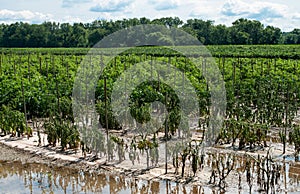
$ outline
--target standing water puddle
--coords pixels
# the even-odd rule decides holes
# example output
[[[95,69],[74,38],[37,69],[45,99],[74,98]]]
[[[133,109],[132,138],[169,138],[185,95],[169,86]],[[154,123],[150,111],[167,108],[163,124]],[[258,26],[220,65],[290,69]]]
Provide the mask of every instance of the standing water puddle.
[[[108,172],[98,173],[92,173],[80,171],[66,167],[48,166],[44,164],[33,163],[23,164],[20,162],[14,162],[0,161],[0,194],[12,194],[45,193],[49,194],[66,193],[110,193],[114,194],[119,193],[147,194],[174,193],[174,194],[181,193],[187,194],[190,193],[205,193],[203,194],[212,193],[225,193],[219,191],[218,188],[213,189],[210,187],[204,187],[192,185],[187,185],[176,183],[171,181],[157,180],[148,181],[122,175],[113,174]],[[299,189],[300,164],[295,163],[293,164],[286,163],[286,183],[285,187],[289,189],[292,185]],[[233,190],[228,186],[226,193],[250,193],[246,185],[244,185],[243,191]],[[297,193],[298,189],[294,190],[287,189],[289,193]],[[286,193],[284,188],[277,193]],[[251,193],[258,193],[256,189]]]
[[[76,170],[65,167],[50,167],[46,165],[34,163],[28,164],[23,164],[20,162],[6,162],[0,161],[0,194],[12,194],[45,193],[49,194],[66,193],[135,193],[142,193],[146,194],[150,193],[154,194],[167,193],[206,193],[210,191],[210,189],[197,186],[188,186],[180,185],[174,182],[158,180],[156,181],[150,181],[140,180],[130,177],[126,177],[122,175],[118,175],[106,173],[97,173],[79,172]]]

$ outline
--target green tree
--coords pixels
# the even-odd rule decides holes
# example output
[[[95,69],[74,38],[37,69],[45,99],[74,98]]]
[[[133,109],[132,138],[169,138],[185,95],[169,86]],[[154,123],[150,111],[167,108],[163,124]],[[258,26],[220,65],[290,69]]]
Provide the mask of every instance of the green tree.
[[[34,24],[30,26],[30,33],[28,34],[29,38],[27,45],[29,47],[43,47],[45,46],[47,42],[46,31],[44,26],[42,25],[41,25]]]
[[[72,47],[86,47],[88,43],[87,36],[87,32],[82,23],[75,23],[72,28],[72,33],[71,38],[70,42],[71,40]]]
[[[197,35],[196,36],[200,42],[201,42],[204,44],[209,44],[212,42],[211,39],[210,34],[212,30],[213,23],[214,22],[210,20],[206,21],[197,19],[191,19],[187,20],[187,23],[182,26],[182,29],[193,35]]]
[[[248,40],[242,41],[246,43],[241,43],[243,44],[259,44],[261,43],[261,39],[263,32],[264,27],[263,26],[259,21],[254,20],[250,20],[242,18],[233,22],[233,28],[237,29],[238,44],[240,44],[241,41],[239,40],[247,38],[246,39]]]
[[[177,28],[179,26],[183,24],[183,21],[179,19],[181,18],[176,17],[172,18],[174,17],[163,17],[163,18],[151,20],[153,21],[150,23],[155,24],[163,25],[169,28],[173,27]]]
[[[93,46],[103,38],[106,34],[106,30],[104,29],[94,29],[93,32],[92,30],[88,36],[88,43],[89,47],[92,47]]]
[[[276,28],[272,26],[268,26],[264,29],[262,39],[262,43],[267,44],[278,44],[280,40],[281,36],[281,34],[282,34],[280,29],[278,28]]]
[[[294,29],[293,31],[286,33],[283,34],[283,43],[286,44],[300,44],[300,29]]]
[[[224,25],[217,25],[212,27],[210,37],[213,37],[210,42],[211,44],[218,45],[224,45],[229,43],[228,36],[229,38],[229,32],[230,32],[226,26]]]

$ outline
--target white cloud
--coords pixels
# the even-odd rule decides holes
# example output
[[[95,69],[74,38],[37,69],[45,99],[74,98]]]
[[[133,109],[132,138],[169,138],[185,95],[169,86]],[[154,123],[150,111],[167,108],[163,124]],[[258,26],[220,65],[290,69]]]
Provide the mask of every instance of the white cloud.
[[[118,12],[126,10],[133,2],[135,0],[102,0],[101,2],[94,6],[90,8],[90,11],[97,12]]]
[[[248,2],[247,2],[240,0],[228,0],[228,1],[224,3],[221,12],[224,16],[236,16],[259,20],[268,20],[276,18],[282,18],[287,16],[288,15],[287,6],[285,5],[274,3],[258,1],[252,2],[254,1]]]
[[[43,14],[43,13],[28,11],[30,10],[15,11],[4,9],[2,10],[0,10],[0,22],[5,23],[21,22],[36,23],[41,23],[45,21],[49,21],[52,17],[52,15],[50,14]]]
[[[57,21],[59,22],[62,23],[71,23],[69,24],[78,23],[89,23],[95,20],[93,19],[85,19],[78,17],[70,16],[66,16],[61,19]]]
[[[251,1],[243,0],[181,0],[53,0],[49,1],[27,0],[2,0],[0,11],[0,23],[11,23],[21,21],[31,23],[41,23],[45,21],[68,22],[81,22],[85,23],[99,19],[116,20],[126,18],[135,18],[145,17],[151,19],[173,16],[177,16],[184,21],[193,18],[199,18],[205,20],[213,20],[217,24],[225,24],[229,26],[237,19],[242,18],[255,19],[260,21],[265,25],[272,25],[280,28],[285,31],[295,28],[300,28],[299,24],[300,16],[300,4],[294,0],[255,0]]]
[[[148,1],[150,5],[154,5],[155,10],[161,11],[164,10],[169,10],[178,8],[180,4],[180,1],[178,0],[148,0]]]
[[[221,7],[215,4],[212,4],[211,1],[198,1],[192,4],[192,8],[189,14],[190,17],[195,18],[201,17],[202,18],[207,18],[212,19],[212,17],[215,17],[218,12],[220,12]]]
[[[67,8],[73,7],[73,6],[77,4],[88,3],[92,1],[93,0],[63,0],[62,3],[62,7]]]
[[[300,13],[295,13],[294,15],[293,13],[292,19],[294,20],[300,20]],[[300,21],[299,21],[299,22],[300,22]]]

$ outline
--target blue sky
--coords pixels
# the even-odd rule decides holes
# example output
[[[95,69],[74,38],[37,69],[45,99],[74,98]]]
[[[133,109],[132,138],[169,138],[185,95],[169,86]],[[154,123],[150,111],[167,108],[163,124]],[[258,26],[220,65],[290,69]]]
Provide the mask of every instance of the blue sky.
[[[232,22],[241,17],[251,19],[255,19],[260,21],[264,24],[279,27],[284,31],[290,31],[295,28],[300,28],[300,4],[298,0],[232,0],[0,0],[0,23],[10,23],[20,21],[31,23],[41,23],[45,21],[68,22],[81,22],[85,23],[100,19],[114,20],[126,18],[135,18],[146,17],[151,19],[163,17],[177,16],[186,22],[187,19],[196,18],[206,20],[213,20],[217,24],[223,24],[230,26]]]

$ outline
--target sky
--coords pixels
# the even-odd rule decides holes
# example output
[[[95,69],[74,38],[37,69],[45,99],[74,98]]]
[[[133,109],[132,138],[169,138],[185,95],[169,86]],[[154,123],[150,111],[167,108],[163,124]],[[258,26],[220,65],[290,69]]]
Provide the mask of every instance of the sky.
[[[0,0],[0,23],[28,22],[29,23],[43,23],[44,21],[67,22],[71,23],[78,22],[86,23],[101,19],[111,20],[115,20],[127,18],[138,18],[145,17],[151,19],[166,17],[173,17],[177,16],[184,21],[191,19],[213,20],[215,24],[223,24],[230,26],[236,20],[240,18],[245,18],[254,20],[258,20],[266,26],[269,25],[281,28],[284,31],[290,31],[296,28],[300,28],[300,0],[207,0]]]

